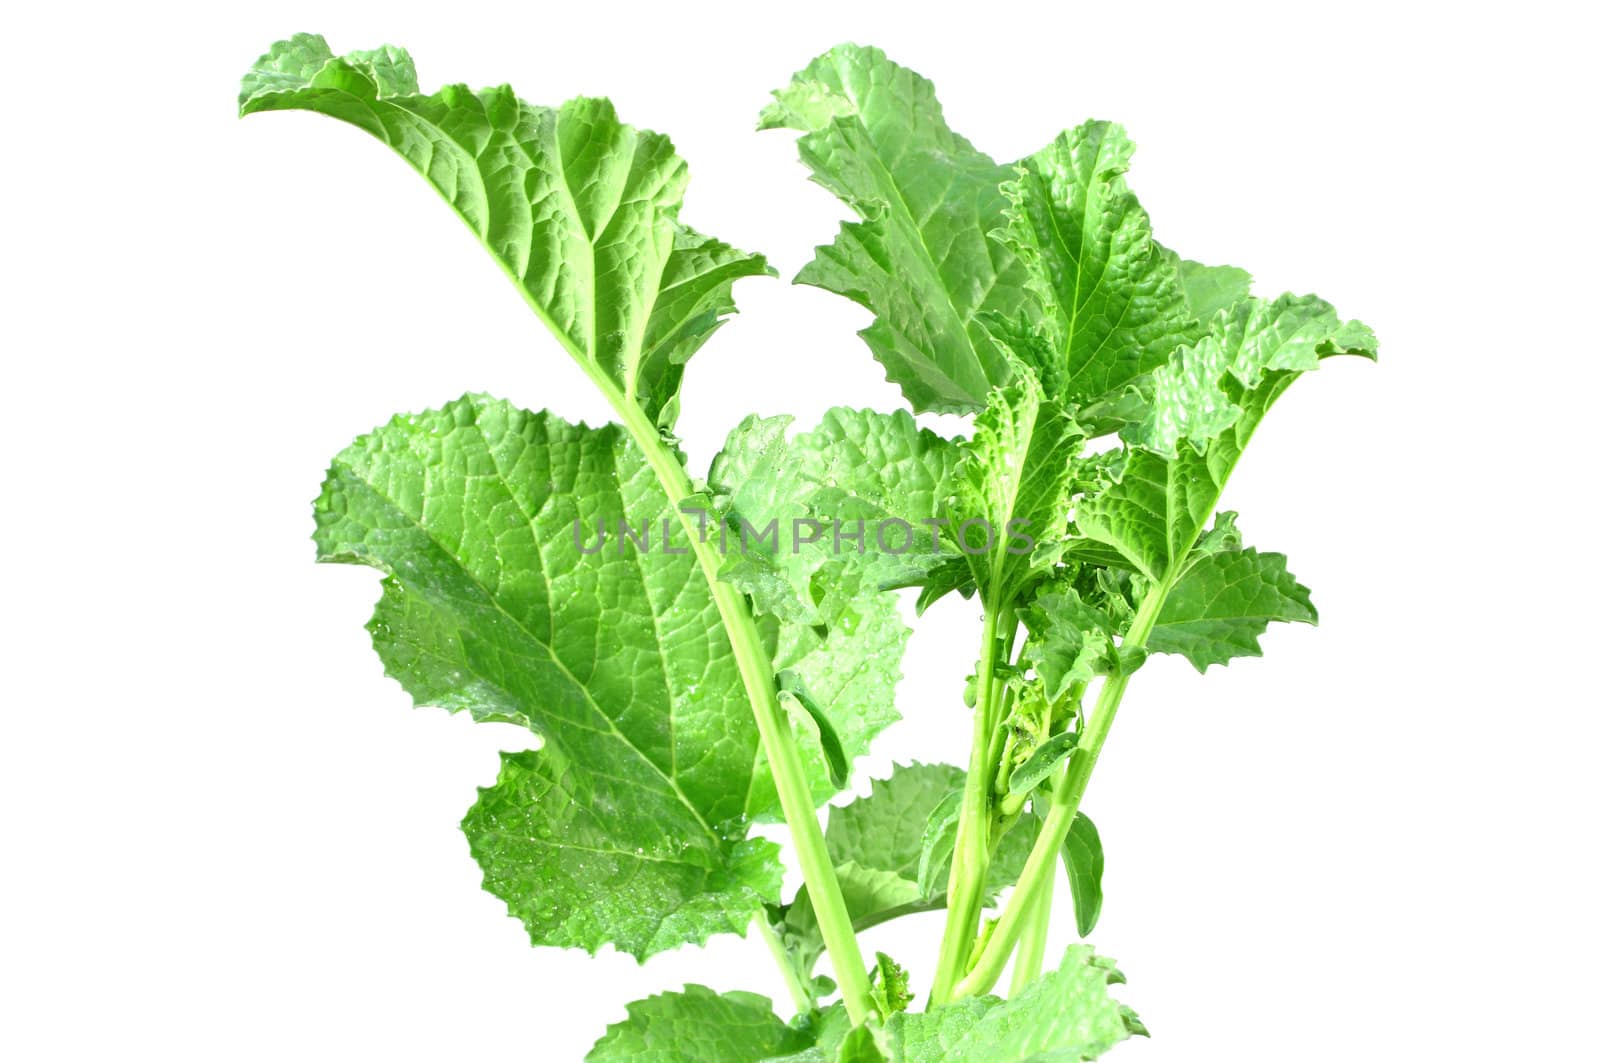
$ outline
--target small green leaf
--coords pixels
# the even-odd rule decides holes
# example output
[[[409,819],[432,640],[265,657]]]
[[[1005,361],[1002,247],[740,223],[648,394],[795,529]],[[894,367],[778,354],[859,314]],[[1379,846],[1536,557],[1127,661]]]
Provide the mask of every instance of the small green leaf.
[[[918,887],[926,894],[936,893],[942,886],[941,880],[948,869],[953,852],[963,794],[962,788],[958,787],[949,791],[930,813],[926,823],[917,875]]]
[[[811,1037],[778,1019],[768,998],[745,992],[718,993],[704,986],[690,984],[680,993],[666,993],[627,1005],[627,1019],[611,1026],[585,1057],[586,1063],[711,1063],[759,1063],[770,1058],[789,1057],[811,1047]]]
[[[1012,795],[1024,796],[1036,789],[1051,777],[1059,766],[1076,747],[1077,737],[1076,733],[1065,732],[1054,735],[1038,746],[1023,764],[1017,767],[1010,776],[1009,791]]]
[[[1079,811],[1073,822],[1063,845],[1062,856],[1072,894],[1077,932],[1080,938],[1085,938],[1095,929],[1102,907],[1102,880],[1104,868],[1104,856],[1098,831],[1088,817]]]
[[[876,1023],[869,1022],[850,1031],[839,1044],[836,1056],[827,1063],[894,1063],[887,1054],[884,1034]]]
[[[827,715],[811,696],[800,673],[792,669],[784,669],[777,674],[776,681],[779,692],[788,700],[800,705],[815,726],[827,762],[830,778],[834,786],[841,789],[847,785],[850,771],[850,759],[844,748],[838,733]]]
[[[886,1016],[905,1011],[915,997],[909,990],[909,974],[906,969],[880,950],[876,955],[877,962],[871,973],[874,997],[878,1003],[881,1014]]]
[[[965,775],[957,769],[949,769],[956,772],[956,783],[937,805],[932,808],[927,818],[917,868],[917,880],[920,891],[931,897],[942,897],[954,847]],[[1037,822],[1030,817],[1023,817],[1001,838],[990,864],[986,885],[988,898],[1014,883],[1021,872],[1038,829]]]
[[[918,426],[909,414],[837,408],[828,411],[815,429],[786,438],[789,417],[747,418],[731,432],[708,477],[719,507],[740,534],[729,536],[733,557],[723,578],[744,579],[764,610],[786,615],[798,609],[814,611],[808,581],[832,559],[860,569],[866,582],[882,587],[920,585],[930,570],[959,555],[937,529],[954,486],[959,444]],[[733,564],[764,565],[778,582],[760,586]]]
[[[1033,371],[1019,365],[1013,382],[990,393],[988,405],[977,418],[973,437],[962,445],[955,494],[955,535],[986,608],[998,609],[1010,604],[1032,580],[1052,567],[1056,558],[1049,549],[1065,540],[1071,494],[1078,471],[1078,458],[1085,435],[1063,405],[1047,397]]]
[[[1235,657],[1261,655],[1258,639],[1271,621],[1316,624],[1318,617],[1307,590],[1287,569],[1287,558],[1279,553],[1259,553],[1253,548],[1220,549],[1214,545],[1191,563],[1168,596],[1147,643],[1149,651],[1182,654],[1202,673],[1212,664],[1226,664]]]
[[[1044,696],[1052,703],[1061,698],[1071,684],[1088,682],[1098,675],[1108,674],[1116,668],[1117,652],[1113,642],[1111,620],[1099,609],[1086,603],[1075,588],[1051,585],[1051,589],[1040,592],[1020,613],[1030,635],[1023,660],[1034,668],[1043,684]]]

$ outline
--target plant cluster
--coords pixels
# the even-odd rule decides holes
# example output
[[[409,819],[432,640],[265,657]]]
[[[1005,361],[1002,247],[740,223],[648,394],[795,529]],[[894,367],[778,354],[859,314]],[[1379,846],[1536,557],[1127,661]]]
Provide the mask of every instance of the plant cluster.
[[[912,412],[839,407],[802,432],[787,417],[747,417],[697,477],[673,434],[687,362],[733,311],[733,282],[772,273],[764,259],[692,229],[679,218],[688,172],[666,137],[623,125],[603,98],[533,107],[504,87],[420,92],[410,56],[395,47],[336,56],[317,35],[278,42],[243,79],[240,111],[313,110],[366,130],[407,160],[447,201],[614,410],[617,422],[592,429],[476,394],[377,427],[335,458],[314,509],[319,560],[372,566],[384,574],[369,632],[386,669],[421,704],[533,730],[540,749],[508,754],[461,824],[485,881],[540,946],[619,949],[638,958],[753,927],[772,949],[798,1014],[784,1022],[765,998],[692,986],[634,1003],[591,1049],[590,1060],[1006,1062],[1093,1059],[1144,1027],[1107,989],[1121,976],[1086,944],[1046,955],[1056,876],[1069,880],[1077,934],[1088,936],[1101,909],[1102,842],[1080,804],[1131,678],[1150,653],[1182,654],[1199,669],[1255,654],[1271,621],[1316,622],[1316,610],[1280,555],[1249,547],[1219,496],[1262,418],[1291,382],[1332,355],[1374,356],[1374,335],[1315,296],[1254,297],[1245,271],[1197,264],[1158,244],[1125,178],[1133,144],[1117,124],[1086,121],[1015,164],[998,164],[947,127],[930,83],[871,48],[843,45],[818,58],[775,95],[760,125],[797,131],[802,162],[856,214],[795,278],[853,299],[875,315],[862,337]],[[867,796],[829,807],[873,739],[896,719],[893,694],[908,633],[896,589],[913,588],[918,615],[952,592],[982,603],[974,670],[964,692],[973,730],[965,767],[914,763],[874,782]],[[946,914],[937,969],[914,977],[887,955],[865,959],[857,936],[890,919],[943,908]],[[805,886],[785,897],[779,847],[751,827],[785,821]],[[969,416],[970,432],[951,439],[917,425],[912,411]]]

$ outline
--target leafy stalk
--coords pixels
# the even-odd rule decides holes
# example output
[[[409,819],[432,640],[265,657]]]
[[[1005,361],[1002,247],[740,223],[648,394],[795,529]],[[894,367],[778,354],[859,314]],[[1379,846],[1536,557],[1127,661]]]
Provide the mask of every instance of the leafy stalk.
[[[956,986],[952,995],[956,999],[988,992],[997,982],[1029,920],[1038,897],[1052,885],[1055,865],[1128,684],[1129,676],[1121,672],[1106,679],[1068,765],[1065,781],[1052,797],[1050,809],[1011,898],[969,973]],[[1146,596],[1121,645],[1126,649],[1142,648],[1164,604],[1168,588],[1163,585]]]
[[[595,380],[650,463],[680,519],[726,628],[772,772],[785,821],[789,825],[798,862],[812,901],[820,933],[831,957],[842,998],[853,1021],[859,1024],[875,1013],[867,971],[819,821],[792,728],[778,701],[774,670],[744,595],[717,576],[722,559],[710,539],[699,535],[697,520],[682,508],[694,494],[684,468],[640,407],[621,396],[607,381]]]
[[[1001,619],[993,609],[985,611],[979,664],[974,682],[977,695],[969,767],[965,781],[948,884],[948,912],[930,999],[936,1005],[943,1002],[964,970],[981,918],[990,854],[990,745],[995,729],[995,668],[1001,649]]]

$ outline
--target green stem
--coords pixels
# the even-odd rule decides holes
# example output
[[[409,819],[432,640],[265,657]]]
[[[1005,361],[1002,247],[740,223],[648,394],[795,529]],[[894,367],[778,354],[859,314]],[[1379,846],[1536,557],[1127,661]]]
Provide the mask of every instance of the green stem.
[[[792,956],[783,944],[776,930],[766,918],[758,917],[756,921],[759,931],[783,974],[785,983],[798,1014],[803,1015],[816,1011],[817,1003],[809,982],[795,966]]]
[[[965,969],[979,926],[990,857],[990,794],[992,775],[990,768],[991,740],[997,721],[994,675],[1000,649],[1002,627],[1014,623],[1007,610],[985,609],[976,687],[977,694],[972,741],[948,884],[948,912],[934,979],[930,992],[930,1006],[944,1003]]]
[[[1042,970],[1052,912],[1056,861],[1050,861],[1042,887],[1031,903],[1017,948],[1009,990],[1012,996],[1038,977]]]
[[[1054,792],[1052,805],[1008,905],[969,974],[954,988],[951,999],[986,993],[994,987],[1029,920],[1034,901],[1053,879],[1054,867],[1130,679],[1125,673],[1106,678],[1071,758],[1064,783]],[[1121,644],[1128,649],[1143,647],[1172,587],[1170,579],[1150,588]]]
[[[656,426],[605,378],[594,372],[589,375],[606,395],[660,481],[672,508],[677,512],[721,616],[749,699],[783,812],[824,943],[830,955],[843,1002],[853,1022],[859,1025],[878,1013],[871,997],[868,975],[825,841],[792,727],[778,701],[773,668],[745,599],[734,587],[718,578],[721,560],[713,543],[701,537],[696,520],[680,508],[692,495],[692,485],[678,457],[665,445]]]

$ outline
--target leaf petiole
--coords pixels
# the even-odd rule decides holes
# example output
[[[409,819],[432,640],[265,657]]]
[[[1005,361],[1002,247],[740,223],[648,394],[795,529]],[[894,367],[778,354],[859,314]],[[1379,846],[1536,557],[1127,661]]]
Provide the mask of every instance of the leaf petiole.
[[[782,812],[790,831],[801,873],[810,894],[821,936],[832,960],[842,999],[853,1022],[858,1025],[877,1013],[865,964],[824,838],[791,724],[779,703],[774,667],[757,631],[751,611],[741,592],[717,576],[722,560],[711,540],[699,534],[698,520],[680,507],[692,496],[692,486],[682,465],[642,410],[597,373],[592,375],[656,474],[687,535],[726,630],[769,763]]]

